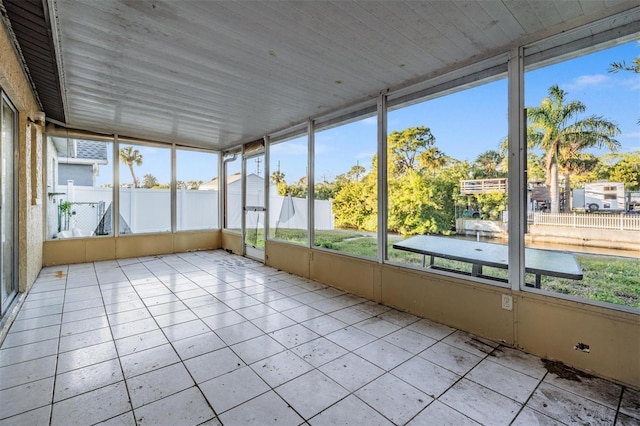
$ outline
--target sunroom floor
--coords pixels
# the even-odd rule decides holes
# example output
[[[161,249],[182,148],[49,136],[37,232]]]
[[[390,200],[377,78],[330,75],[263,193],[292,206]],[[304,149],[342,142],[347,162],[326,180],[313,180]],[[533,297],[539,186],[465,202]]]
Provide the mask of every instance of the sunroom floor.
[[[621,425],[640,424],[640,392],[584,374],[507,347],[257,263],[220,250],[43,268],[0,348],[0,425],[81,424],[223,425],[270,424],[299,425],[484,424],[495,425],[568,424]]]

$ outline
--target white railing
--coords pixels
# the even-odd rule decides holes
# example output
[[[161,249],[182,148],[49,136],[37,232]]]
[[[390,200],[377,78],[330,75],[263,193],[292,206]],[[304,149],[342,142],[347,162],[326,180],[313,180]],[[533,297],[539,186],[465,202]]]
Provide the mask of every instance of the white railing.
[[[486,179],[464,180],[460,181],[460,191],[462,195],[480,194],[496,192],[507,192],[508,184],[507,178],[494,178],[492,179]]]
[[[640,230],[640,214],[596,214],[562,213],[558,213],[528,212],[528,222],[537,225],[560,226],[578,228],[604,229],[627,230],[631,230],[636,231]]]

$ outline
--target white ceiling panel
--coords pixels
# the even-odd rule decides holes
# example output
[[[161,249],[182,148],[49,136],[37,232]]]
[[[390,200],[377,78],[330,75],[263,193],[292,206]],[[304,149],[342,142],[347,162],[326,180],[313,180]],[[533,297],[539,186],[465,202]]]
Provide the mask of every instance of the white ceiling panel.
[[[402,88],[419,80],[504,53],[515,46],[638,7],[634,1],[585,0],[556,2],[548,0],[388,1],[301,1],[49,0],[67,125],[75,128],[216,149],[224,149],[323,114],[376,97],[382,90]]]

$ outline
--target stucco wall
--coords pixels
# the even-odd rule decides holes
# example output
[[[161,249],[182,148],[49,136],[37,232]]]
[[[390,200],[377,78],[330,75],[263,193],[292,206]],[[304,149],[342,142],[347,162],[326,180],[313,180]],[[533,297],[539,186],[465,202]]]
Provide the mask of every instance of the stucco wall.
[[[43,221],[42,208],[42,172],[43,164],[42,159],[43,127],[29,122],[28,117],[34,117],[36,112],[41,110],[23,71],[14,49],[7,34],[6,28],[2,24],[0,34],[0,85],[18,111],[18,140],[19,158],[16,165],[18,173],[18,192],[16,200],[18,204],[18,263],[19,291],[25,291],[32,285],[42,266]]]

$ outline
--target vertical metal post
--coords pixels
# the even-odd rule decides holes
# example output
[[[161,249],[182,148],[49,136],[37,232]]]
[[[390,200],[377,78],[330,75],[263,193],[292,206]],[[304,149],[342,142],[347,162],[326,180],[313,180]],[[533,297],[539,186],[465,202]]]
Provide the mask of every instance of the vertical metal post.
[[[112,155],[113,157],[113,177],[112,200],[113,198],[111,213],[112,228],[114,237],[118,237],[120,232],[120,212],[119,208],[120,200],[120,183],[119,170],[120,166],[119,155],[119,144],[118,135],[114,134]]]
[[[269,136],[263,136],[264,144],[264,151],[265,155],[264,174],[265,177],[264,182],[264,206],[265,210],[263,214],[264,214],[264,229],[265,251],[265,260],[266,258],[266,242],[269,236],[270,206],[270,138]]]
[[[177,162],[176,146],[174,142],[171,148],[171,173],[170,192],[170,196],[171,226],[171,232],[174,233],[177,231],[177,174],[176,168],[177,166],[176,162]]]
[[[218,154],[218,227],[221,231],[224,227],[225,221],[225,209],[224,202],[225,204],[226,178],[226,169],[224,159],[224,152],[220,151]]]
[[[378,227],[377,235],[378,243],[378,263],[384,263],[387,258],[387,218],[388,214],[387,155],[387,100],[386,91],[379,95],[377,103],[377,156],[378,160],[377,169],[377,175],[378,215],[377,219]]]
[[[245,149],[244,144],[241,149],[241,254],[246,255],[245,239],[246,235],[246,172],[247,172],[246,168]]]
[[[315,185],[315,171],[314,167],[315,149],[315,123],[311,118],[308,122],[308,165],[307,169],[308,187],[308,193],[307,197],[308,205],[308,238],[307,247],[313,247],[315,232],[315,195],[314,191]]]
[[[525,252],[524,235],[526,231],[526,192],[527,188],[526,175],[527,160],[526,155],[526,121],[524,105],[524,50],[522,46],[511,50],[508,63],[508,171],[509,185],[508,189],[509,223],[508,235],[509,239],[509,280],[512,290],[519,290],[525,282]]]

